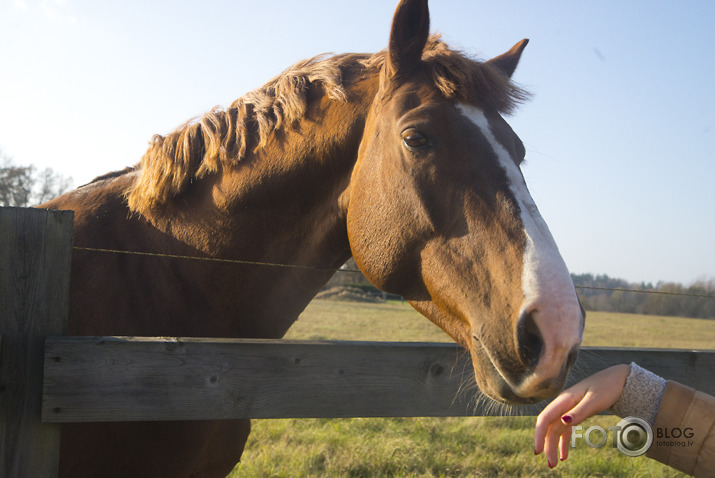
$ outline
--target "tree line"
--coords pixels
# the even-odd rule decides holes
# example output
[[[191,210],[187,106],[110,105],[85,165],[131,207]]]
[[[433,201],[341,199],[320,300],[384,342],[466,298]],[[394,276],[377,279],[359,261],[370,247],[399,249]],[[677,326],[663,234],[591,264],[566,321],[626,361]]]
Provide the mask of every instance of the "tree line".
[[[72,179],[62,176],[50,168],[40,170],[33,166],[24,166],[15,163],[12,158],[0,150],[0,206],[27,207],[38,205],[62,194],[72,187]]]
[[[583,307],[587,310],[655,315],[715,319],[715,298],[702,296],[715,296],[715,278],[698,280],[687,286],[676,282],[640,283],[631,283],[622,279],[612,278],[607,275],[579,274],[571,274]],[[643,291],[634,293],[632,290]]]

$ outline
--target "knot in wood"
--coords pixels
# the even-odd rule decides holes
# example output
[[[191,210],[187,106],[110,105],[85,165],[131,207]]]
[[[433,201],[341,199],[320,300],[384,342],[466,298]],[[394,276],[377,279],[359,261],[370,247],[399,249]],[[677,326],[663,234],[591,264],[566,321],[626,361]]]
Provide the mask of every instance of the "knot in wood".
[[[435,363],[430,366],[429,372],[431,376],[438,376],[442,374],[444,370],[444,368],[441,364],[437,363]]]

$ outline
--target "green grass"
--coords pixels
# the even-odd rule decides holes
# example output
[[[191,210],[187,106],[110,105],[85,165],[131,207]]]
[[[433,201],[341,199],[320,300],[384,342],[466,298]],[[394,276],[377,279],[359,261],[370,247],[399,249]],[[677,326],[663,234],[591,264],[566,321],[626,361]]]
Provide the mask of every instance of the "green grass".
[[[568,459],[552,470],[548,468],[544,456],[534,456],[532,452],[534,417],[472,418],[430,418],[270,420],[256,421],[243,461],[230,476],[267,477],[476,477],[681,477],[685,475],[644,457],[629,458],[608,446],[597,450],[581,445],[571,451]],[[592,418],[585,427],[596,424],[606,428],[617,423],[612,415]]]
[[[242,460],[230,476],[235,477],[489,477],[680,477],[684,475],[645,457],[628,458],[610,447],[595,450],[582,445],[571,451],[569,459],[550,471],[543,456],[534,456],[532,452],[535,417],[462,417],[456,418],[382,418],[271,420],[254,420],[252,433]],[[450,341],[449,337],[405,303],[373,304],[323,301],[313,301],[285,337],[292,339],[377,340],[390,341]],[[672,348],[711,348],[715,329],[715,321],[591,312],[588,316],[584,344],[594,346],[659,347]],[[613,415],[590,418],[583,426],[600,425],[606,429],[618,421]]]
[[[451,342],[451,338],[435,325],[417,312],[408,303],[392,302],[379,304],[320,300],[313,300],[284,337],[288,339],[333,340],[401,341]]]
[[[645,347],[664,348],[707,349],[713,349],[715,333],[715,320],[641,315],[633,314],[598,312],[588,312],[584,336],[584,345],[589,346]]]

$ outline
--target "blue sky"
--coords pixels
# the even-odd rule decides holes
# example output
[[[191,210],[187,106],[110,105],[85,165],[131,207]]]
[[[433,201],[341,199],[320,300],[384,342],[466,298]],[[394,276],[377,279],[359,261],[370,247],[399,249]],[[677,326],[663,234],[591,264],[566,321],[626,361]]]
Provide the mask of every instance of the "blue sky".
[[[675,281],[689,283],[701,277],[715,278],[715,94],[712,81],[715,76],[715,1],[585,1],[445,1],[431,2],[432,25],[451,45],[484,59],[500,54],[523,37],[532,39],[514,78],[535,95],[508,120],[527,146],[527,163],[523,173],[572,273],[603,273],[633,281]],[[101,174],[137,163],[154,133],[164,133],[217,105],[226,105],[301,59],[325,52],[372,52],[386,47],[395,1],[197,1],[0,0],[0,147],[18,163],[50,167],[82,184]]]

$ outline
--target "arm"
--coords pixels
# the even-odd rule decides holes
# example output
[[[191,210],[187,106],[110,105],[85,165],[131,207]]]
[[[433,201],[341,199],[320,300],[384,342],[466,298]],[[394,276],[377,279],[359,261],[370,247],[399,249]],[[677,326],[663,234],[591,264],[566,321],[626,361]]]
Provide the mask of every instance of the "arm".
[[[653,426],[655,437],[647,456],[675,468],[695,476],[711,476],[715,466],[715,398],[672,381],[668,382],[634,364],[615,366],[595,374],[561,393],[556,399],[543,410],[537,419],[535,434],[535,454],[546,452],[548,466],[553,467],[557,464],[557,452],[563,460],[567,458],[572,426],[580,423],[587,418],[607,409],[620,416],[639,416]],[[668,439],[664,440],[665,430],[673,430],[678,427],[683,434],[688,427],[687,446],[672,446]],[[662,438],[658,438],[659,428]]]

